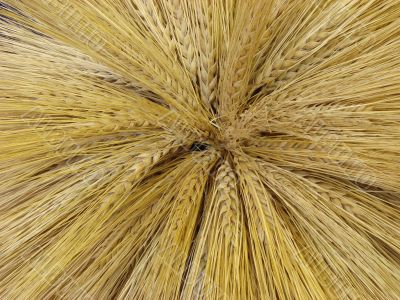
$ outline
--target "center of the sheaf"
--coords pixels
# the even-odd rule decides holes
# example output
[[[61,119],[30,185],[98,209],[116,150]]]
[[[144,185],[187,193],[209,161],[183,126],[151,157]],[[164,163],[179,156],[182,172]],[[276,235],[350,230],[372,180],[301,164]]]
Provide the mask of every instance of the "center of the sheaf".
[[[208,128],[207,132],[203,131],[201,135],[198,136],[198,139],[193,140],[189,147],[189,152],[201,152],[213,149],[221,153],[228,153],[237,150],[243,146],[248,145],[251,135],[248,124],[248,122],[244,122],[242,118],[221,118],[212,123],[213,126]]]
[[[192,152],[199,152],[208,150],[210,146],[210,144],[203,142],[196,141],[191,145],[190,150]]]
[[[190,147],[189,150],[191,152],[203,152],[212,149],[219,151],[221,153],[225,152],[227,149],[228,151],[227,147],[223,141],[217,138],[216,137],[212,138],[209,137],[208,139],[204,140],[199,139],[199,140],[193,142]]]

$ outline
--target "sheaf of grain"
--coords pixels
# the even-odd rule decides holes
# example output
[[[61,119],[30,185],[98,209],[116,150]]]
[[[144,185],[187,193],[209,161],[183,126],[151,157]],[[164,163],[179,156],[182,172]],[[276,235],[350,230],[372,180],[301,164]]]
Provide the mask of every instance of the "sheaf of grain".
[[[118,0],[4,0],[0,5],[0,299],[11,299],[249,299],[316,300],[349,299],[397,300],[400,293],[400,238],[399,156],[400,126],[400,1],[360,0],[326,1],[282,0],[267,1],[253,0]]]

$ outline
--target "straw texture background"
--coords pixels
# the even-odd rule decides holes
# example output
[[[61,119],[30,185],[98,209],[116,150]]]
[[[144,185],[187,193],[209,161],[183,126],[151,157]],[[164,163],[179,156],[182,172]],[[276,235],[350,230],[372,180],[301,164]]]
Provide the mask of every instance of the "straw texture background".
[[[344,299],[399,300],[400,293],[400,0],[221,0],[9,0],[0,2],[0,299],[289,299]]]

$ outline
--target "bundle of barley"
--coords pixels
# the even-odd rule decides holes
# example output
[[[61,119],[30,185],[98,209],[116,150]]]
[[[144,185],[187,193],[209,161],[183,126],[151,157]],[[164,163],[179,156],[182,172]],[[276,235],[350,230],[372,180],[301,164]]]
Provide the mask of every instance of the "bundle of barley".
[[[6,299],[383,299],[400,299],[400,0],[268,0],[5,0],[0,6],[0,299]]]

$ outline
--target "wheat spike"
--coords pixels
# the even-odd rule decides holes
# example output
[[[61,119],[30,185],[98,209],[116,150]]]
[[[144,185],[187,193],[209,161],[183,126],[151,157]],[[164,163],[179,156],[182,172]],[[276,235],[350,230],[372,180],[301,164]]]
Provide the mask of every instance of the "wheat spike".
[[[242,204],[240,203],[236,183],[236,176],[228,160],[224,160],[218,168],[215,177],[215,182],[210,191],[211,194],[209,200],[205,204],[204,214],[207,221],[200,225],[200,231],[198,240],[193,251],[193,258],[191,262],[191,270],[185,283],[183,297],[204,299],[213,298],[220,298],[227,299],[244,297],[246,295],[254,295],[251,286],[251,278],[246,249],[247,241],[244,232],[244,218]],[[234,274],[234,270],[242,269],[244,274]],[[217,244],[220,245],[218,251],[213,250]],[[243,283],[242,289],[238,288],[241,286],[239,282]],[[220,261],[223,264],[215,264]]]
[[[197,224],[197,217],[202,201],[202,196],[207,180],[207,174],[213,166],[217,157],[217,153],[213,152],[204,155],[196,155],[197,164],[194,169],[193,177],[184,182],[183,189],[176,191],[176,195],[170,194],[169,196],[173,202],[169,213],[168,220],[165,224],[160,234],[149,247],[154,250],[148,252],[152,254],[149,256],[145,256],[138,262],[138,266],[133,271],[131,277],[127,283],[126,288],[121,294],[120,298],[140,298],[148,295],[150,286],[159,286],[151,291],[150,297],[155,298],[165,297],[168,298],[178,298],[180,286],[186,263],[185,259],[190,251],[193,233]],[[144,274],[151,279],[148,284],[144,285],[138,284],[137,279],[137,274]],[[165,284],[170,280],[176,281],[174,285]]]
[[[253,253],[258,253],[254,257],[254,264],[256,267],[257,280],[261,282],[266,281],[265,285],[259,285],[262,287],[261,294],[264,294],[271,298],[276,298],[284,294],[286,298],[299,298],[305,295],[310,298],[317,298],[322,299],[329,298],[331,291],[323,288],[314,275],[315,270],[311,266],[305,265],[299,266],[296,261],[298,259],[304,259],[300,248],[293,242],[294,238],[289,229],[284,223],[285,219],[284,215],[279,212],[280,208],[275,205],[276,201],[264,184],[265,180],[262,174],[254,164],[258,163],[240,154],[236,158],[237,169],[240,170],[240,174],[248,174],[241,178],[241,185],[246,192],[246,211],[248,216],[255,219],[250,222],[251,229],[250,230],[252,243],[250,247]],[[285,279],[278,276],[272,277],[266,276],[277,268],[287,270],[291,282],[296,284],[289,284]],[[302,283],[302,276],[307,277],[309,281],[307,286]],[[276,257],[276,252],[279,252],[280,258]],[[290,271],[296,269],[296,272]]]
[[[192,8],[190,2],[175,0],[170,0],[160,3],[166,6],[162,8],[167,12],[166,17],[170,20],[168,24],[172,25],[170,30],[175,34],[176,46],[180,54],[179,58],[181,59],[185,70],[193,84],[196,85],[197,81],[197,68],[198,60],[196,56],[196,52],[193,39],[191,19],[189,13]]]
[[[266,2],[264,3],[256,1],[239,1],[235,4],[243,11],[248,11],[248,14],[239,15],[235,20],[232,30],[232,34],[233,40],[228,40],[228,45],[236,43],[237,47],[228,47],[225,54],[226,58],[224,64],[221,68],[221,71],[226,75],[220,78],[220,95],[220,113],[221,117],[227,119],[231,123],[234,114],[236,114],[246,94],[251,72],[254,67],[254,56],[257,50],[260,35],[268,19],[268,14],[263,13],[270,11],[270,3]]]
[[[354,297],[354,288],[363,285],[372,278],[380,277],[379,273],[386,274],[388,271],[384,269],[388,266],[387,260],[383,257],[372,253],[377,251],[373,246],[372,248],[367,238],[363,236],[361,231],[356,231],[345,223],[338,222],[338,216],[331,218],[329,223],[322,221],[327,219],[322,216],[331,210],[333,203],[325,202],[322,197],[317,201],[313,203],[302,201],[307,197],[317,200],[316,196],[312,195],[316,192],[303,185],[303,190],[299,190],[296,181],[291,177],[292,182],[288,185],[287,176],[286,172],[280,171],[275,171],[268,175],[269,181],[271,188],[278,188],[279,185],[285,185],[293,192],[293,197],[287,197],[285,201],[297,201],[298,205],[296,209],[300,209],[301,206],[304,211],[303,215],[305,227],[309,226],[308,221],[308,216],[312,214],[315,216],[312,227],[316,237],[324,232],[329,231],[331,236],[324,235],[323,240],[319,240],[319,246],[325,247],[325,245],[337,253],[339,259],[334,267],[338,268],[338,281],[344,281],[341,285],[347,286],[346,280],[349,280],[353,286],[346,287],[350,297]],[[393,274],[393,277],[384,282],[388,289],[380,289],[380,288],[370,291],[378,297],[392,297],[392,293],[397,293],[396,281],[399,274]],[[359,234],[358,241],[345,249],[340,249],[335,242],[328,243],[329,239],[334,239],[334,236],[340,236],[340,240],[343,242],[351,239],[354,234]],[[372,269],[363,274],[362,268],[365,257],[374,257],[368,262],[375,265]],[[357,278],[352,278],[349,273],[348,263],[352,264],[352,270],[360,268]],[[370,253],[362,258],[355,253]],[[343,265],[339,262],[342,259],[347,262]],[[372,270],[376,274],[371,277]],[[280,190],[283,194],[287,191]],[[340,289],[335,292],[340,293]],[[363,293],[359,291],[356,293]],[[342,296],[338,294],[338,297]]]
[[[201,98],[205,104],[209,105],[209,109],[215,109],[216,103],[218,75],[218,64],[217,57],[219,49],[217,48],[219,36],[213,36],[213,30],[220,22],[220,20],[213,20],[214,12],[221,8],[216,4],[208,2],[200,2],[195,7],[194,11],[197,17],[199,25],[193,28],[197,29],[196,34],[197,48],[199,59],[198,74]]]
[[[295,0],[84,0],[4,0],[0,5],[0,299],[105,299],[141,299],[326,300],[355,299],[398,300],[400,296],[400,56],[400,1],[365,0],[317,1]]]

